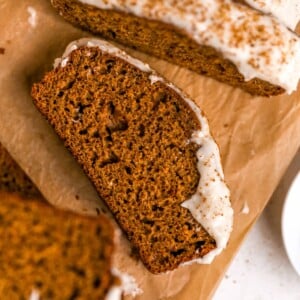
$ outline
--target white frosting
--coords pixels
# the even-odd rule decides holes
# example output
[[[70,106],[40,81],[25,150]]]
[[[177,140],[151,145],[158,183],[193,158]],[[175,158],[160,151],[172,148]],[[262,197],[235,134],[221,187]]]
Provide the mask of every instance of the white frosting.
[[[293,30],[295,29],[300,19],[300,4],[299,0],[245,0],[248,4],[257,9],[265,13],[271,14],[280,20],[284,24],[288,27]]]
[[[300,38],[274,18],[262,14],[244,5],[234,3],[229,0],[162,0],[158,1],[152,0],[78,0],[83,3],[93,5],[102,9],[113,9],[138,16],[171,24],[186,32],[188,36],[192,37],[197,43],[213,47],[222,53],[224,57],[232,61],[244,77],[246,81],[255,78],[259,78],[284,88],[289,93],[295,91],[300,77]]]
[[[177,92],[189,105],[196,115],[201,125],[201,130],[194,132],[191,138],[191,141],[201,146],[197,152],[197,167],[201,176],[196,193],[189,199],[182,203],[182,206],[188,209],[196,220],[201,224],[212,237],[216,240],[217,248],[203,257],[189,261],[185,265],[190,264],[195,262],[205,264],[211,263],[215,256],[219,254],[226,247],[232,230],[233,220],[233,212],[230,201],[230,192],[224,181],[224,176],[220,158],[219,150],[217,145],[210,134],[208,122],[196,104],[185,95],[175,86],[171,83],[165,83],[171,88]],[[150,79],[152,84],[158,81],[166,82],[164,79],[156,75],[150,75]]]
[[[62,68],[66,66],[69,59],[68,57],[71,52],[77,49],[82,46],[91,47],[97,47],[101,49],[102,51],[118,57],[127,61],[144,72],[151,72],[149,65],[142,62],[141,61],[130,56],[123,51],[109,43],[103,40],[97,39],[86,38],[82,38],[82,39],[76,41],[68,45],[62,57],[55,60],[54,65],[56,68],[59,64]]]
[[[27,12],[29,13],[28,22],[31,26],[31,27],[35,28],[37,24],[37,13],[35,9],[33,7],[29,6],[28,8],[27,6]]]
[[[190,140],[200,146],[197,152],[197,167],[201,176],[196,193],[190,199],[185,201],[182,206],[188,209],[194,217],[216,241],[217,247],[202,258],[195,259],[184,264],[190,264],[194,262],[208,264],[212,262],[216,255],[220,254],[227,245],[232,230],[233,222],[233,211],[230,200],[230,192],[224,181],[224,176],[218,147],[210,133],[208,121],[195,103],[184,95],[181,91],[172,84],[168,82],[168,86],[172,88],[181,95],[183,99],[187,102],[198,118],[201,124],[201,130],[194,132]]]
[[[138,60],[131,57],[108,42],[97,39],[93,39],[85,38],[70,44],[67,48],[61,59],[56,59],[55,66],[66,67],[65,62],[71,52],[81,46],[98,47],[103,51],[109,53],[127,61],[143,71],[149,73],[149,79],[153,85],[157,81],[163,82],[182,97],[192,109],[199,120],[201,125],[201,130],[195,131],[191,137],[191,141],[201,146],[196,154],[198,162],[197,167],[201,176],[196,192],[191,198],[182,203],[182,206],[188,209],[198,223],[202,225],[215,240],[217,245],[216,249],[210,252],[202,258],[196,259],[188,263],[194,262],[203,263],[210,263],[216,255],[220,253],[226,246],[232,230],[233,220],[233,212],[230,201],[230,192],[224,181],[224,177],[221,163],[219,150],[217,145],[210,134],[209,127],[207,120],[195,103],[191,100],[180,90],[171,83],[159,76],[146,64]]]

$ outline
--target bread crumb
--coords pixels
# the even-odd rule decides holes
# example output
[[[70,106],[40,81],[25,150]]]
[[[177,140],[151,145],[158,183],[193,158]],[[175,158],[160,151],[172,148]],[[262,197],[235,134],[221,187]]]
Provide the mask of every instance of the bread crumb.
[[[40,299],[40,295],[38,291],[37,290],[33,290],[29,298],[29,300],[39,300]]]
[[[247,202],[245,202],[243,207],[241,211],[242,214],[249,214],[249,212],[250,210]]]
[[[35,9],[33,7],[29,6],[28,8],[27,6],[27,12],[29,13],[28,22],[31,26],[31,27],[35,28],[37,24],[37,13]]]

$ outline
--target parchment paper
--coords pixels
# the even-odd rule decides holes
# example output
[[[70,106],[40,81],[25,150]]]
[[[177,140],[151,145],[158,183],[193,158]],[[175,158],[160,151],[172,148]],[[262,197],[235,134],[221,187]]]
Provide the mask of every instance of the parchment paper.
[[[247,233],[263,209],[300,144],[300,90],[290,96],[285,95],[268,99],[251,96],[238,89],[230,87],[157,59],[132,51],[128,51],[147,62],[154,68],[189,94],[205,112],[210,122],[211,130],[221,150],[226,179],[232,193],[232,203],[235,211],[234,228],[228,247],[210,266],[196,265],[181,268],[163,275],[152,275],[134,258],[130,256],[130,249],[124,237],[120,236],[120,242],[114,262],[121,270],[133,275],[144,292],[139,298],[144,300],[167,299],[206,299],[210,298]],[[94,189],[78,166],[47,123],[35,108],[30,97],[30,87],[33,82],[39,80],[44,72],[51,69],[54,58],[61,56],[66,45],[74,39],[88,35],[66,23],[51,7],[49,0],[0,0],[0,61],[0,140],[35,183],[49,202],[60,207],[94,215],[97,207],[101,205]],[[241,213],[245,204],[249,206],[250,212],[246,214]],[[33,8],[37,14],[35,18],[29,13]]]

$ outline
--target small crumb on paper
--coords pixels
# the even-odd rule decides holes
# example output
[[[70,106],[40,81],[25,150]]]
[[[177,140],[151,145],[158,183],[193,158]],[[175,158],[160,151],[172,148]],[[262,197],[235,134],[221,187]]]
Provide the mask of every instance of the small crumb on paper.
[[[40,298],[39,292],[37,290],[33,290],[29,298],[29,300],[39,300]]]
[[[245,202],[243,207],[241,211],[242,214],[249,214],[250,210],[247,202]]]
[[[1,48],[0,46],[0,54],[3,55],[5,54],[5,48]]]
[[[29,6],[27,9],[28,14],[29,12],[28,23],[29,23],[31,27],[35,28],[37,24],[37,13],[35,9],[33,7]]]

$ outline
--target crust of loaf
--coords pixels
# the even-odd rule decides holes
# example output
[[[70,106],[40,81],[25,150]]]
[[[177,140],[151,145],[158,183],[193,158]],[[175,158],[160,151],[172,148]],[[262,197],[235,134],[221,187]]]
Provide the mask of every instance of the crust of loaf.
[[[110,40],[123,44],[132,48],[166,60],[170,62],[189,69],[203,75],[208,76],[235,87],[238,87],[253,95],[268,96],[273,96],[283,93],[284,89],[263,80],[256,78],[249,81],[245,81],[243,75],[240,74],[234,64],[228,60],[223,58],[221,53],[210,47],[198,44],[183,32],[175,27],[164,23],[145,19],[132,15],[117,11],[109,10],[102,10],[96,7],[84,4],[75,0],[52,0],[52,4],[67,21],[81,28],[92,32]]]

